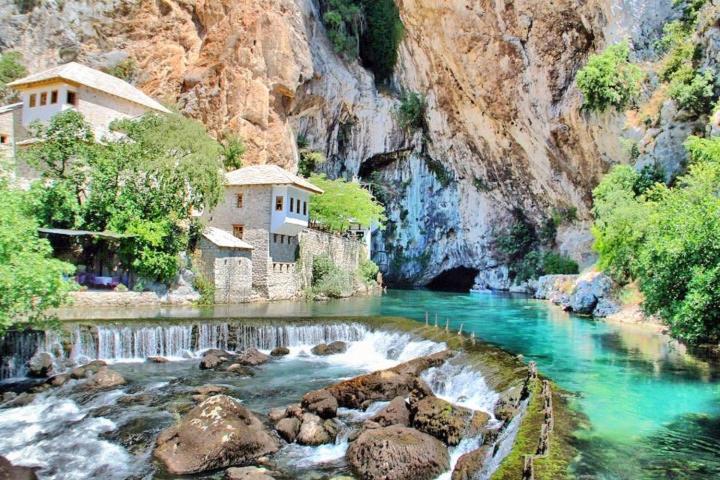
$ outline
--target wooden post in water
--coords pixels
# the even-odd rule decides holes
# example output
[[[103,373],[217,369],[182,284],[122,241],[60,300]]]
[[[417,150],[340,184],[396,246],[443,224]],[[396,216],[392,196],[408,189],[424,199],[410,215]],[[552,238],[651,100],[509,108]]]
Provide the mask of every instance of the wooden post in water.
[[[425,326],[428,326],[429,322],[429,312],[426,311],[425,314]]]
[[[435,317],[435,328],[439,327],[438,326],[438,315],[436,312]]]
[[[460,336],[462,335],[463,325],[465,324],[461,323],[458,333],[459,337]]]
[[[475,345],[475,332],[472,332],[471,335],[471,340],[473,345]]]
[[[445,331],[448,332],[449,332],[449,318],[446,317],[446,322]]]

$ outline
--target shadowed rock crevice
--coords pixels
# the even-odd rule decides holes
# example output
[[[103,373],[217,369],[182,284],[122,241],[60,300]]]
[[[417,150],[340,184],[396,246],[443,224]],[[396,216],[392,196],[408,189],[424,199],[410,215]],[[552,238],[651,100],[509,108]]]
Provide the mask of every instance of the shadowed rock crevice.
[[[426,287],[432,290],[440,291],[459,292],[467,292],[473,287],[475,278],[480,270],[462,266],[443,271],[429,282]]]

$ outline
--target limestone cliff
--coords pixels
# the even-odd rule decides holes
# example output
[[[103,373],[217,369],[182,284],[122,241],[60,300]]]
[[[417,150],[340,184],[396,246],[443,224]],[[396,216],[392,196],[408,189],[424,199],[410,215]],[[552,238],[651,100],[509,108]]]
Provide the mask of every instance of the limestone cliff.
[[[329,162],[323,167],[330,176],[362,177],[388,205],[390,225],[374,239],[377,256],[390,280],[423,285],[444,271],[463,267],[480,281],[498,287],[508,287],[507,272],[493,249],[494,232],[506,225],[516,207],[538,225],[555,207],[576,206],[581,222],[560,231],[559,247],[586,262],[590,238],[581,223],[588,218],[589,192],[611,163],[625,160],[618,138],[626,125],[625,115],[609,113],[599,116],[580,113],[580,96],[573,84],[574,74],[591,52],[629,35],[641,58],[672,14],[672,0],[515,0],[397,0],[405,31],[392,88],[377,90],[372,75],[356,62],[348,63],[334,54],[326,37],[317,4],[310,0],[119,0],[54,2],[50,0],[22,14],[10,0],[0,5],[0,48],[22,50],[32,70],[75,58],[96,67],[110,66],[129,56],[139,65],[136,83],[148,93],[177,105],[181,111],[203,121],[214,134],[239,133],[249,146],[246,163],[275,163],[293,169],[297,160],[296,135],[305,136],[311,148],[325,152]],[[400,88],[423,93],[428,103],[426,132],[403,132],[394,115]]]

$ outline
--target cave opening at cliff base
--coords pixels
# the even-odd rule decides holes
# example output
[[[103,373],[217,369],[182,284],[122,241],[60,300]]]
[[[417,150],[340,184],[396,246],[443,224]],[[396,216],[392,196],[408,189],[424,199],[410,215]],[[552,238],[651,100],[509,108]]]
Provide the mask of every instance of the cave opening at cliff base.
[[[478,269],[461,266],[443,271],[431,280],[426,286],[428,289],[440,291],[459,292],[468,292],[474,285],[475,278],[479,272]]]

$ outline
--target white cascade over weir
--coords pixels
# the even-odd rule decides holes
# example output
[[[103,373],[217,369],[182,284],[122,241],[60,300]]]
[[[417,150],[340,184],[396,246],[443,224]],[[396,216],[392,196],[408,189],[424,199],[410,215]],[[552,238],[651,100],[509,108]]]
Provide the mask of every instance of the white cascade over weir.
[[[283,325],[259,325],[216,323],[170,325],[100,325],[95,328],[95,334],[90,330],[77,327],[73,333],[73,355],[74,359],[131,360],[159,356],[170,358],[188,358],[206,349],[241,350],[253,347],[264,350],[268,350],[281,346],[287,347],[308,346],[335,341],[353,342],[361,339],[369,332],[365,326],[354,323],[343,324]]]

